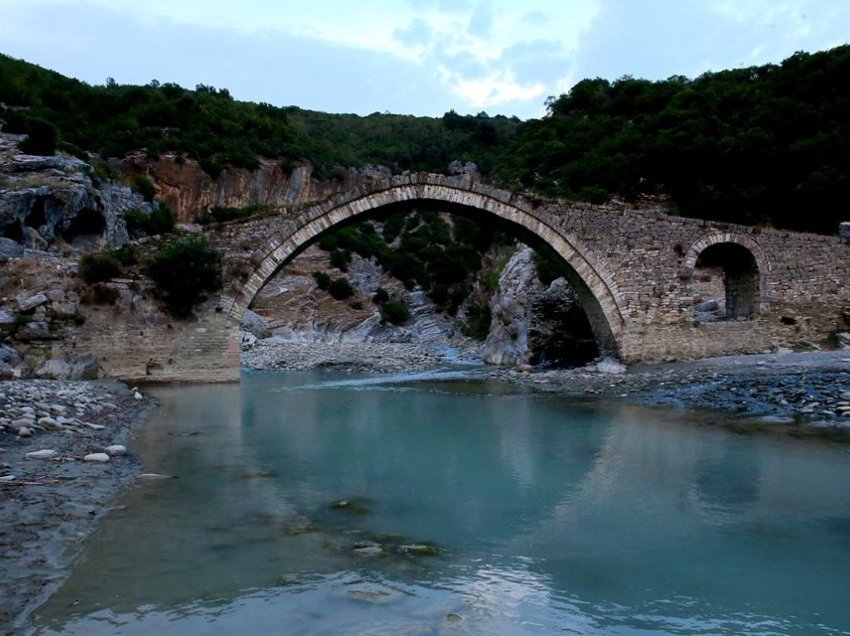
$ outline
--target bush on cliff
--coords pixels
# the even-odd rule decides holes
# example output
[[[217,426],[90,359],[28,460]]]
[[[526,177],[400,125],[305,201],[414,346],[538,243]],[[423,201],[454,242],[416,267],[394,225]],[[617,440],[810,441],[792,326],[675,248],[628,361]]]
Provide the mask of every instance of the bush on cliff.
[[[128,232],[132,238],[137,238],[142,236],[168,234],[173,232],[175,228],[175,220],[173,214],[167,206],[160,204],[152,210],[150,214],[135,208],[126,211],[124,214]]]
[[[188,318],[197,304],[202,301],[207,293],[221,288],[221,255],[210,247],[202,237],[187,237],[179,240],[158,251],[147,264],[146,271],[154,283],[157,296],[162,300],[168,313],[175,318],[182,319]]]
[[[355,291],[351,285],[347,278],[342,277],[333,280],[328,289],[329,292],[332,297],[337,300],[344,300],[354,295]]]
[[[113,278],[121,276],[122,272],[122,265],[116,256],[107,252],[86,253],[81,257],[78,269],[78,274],[83,281],[88,284],[92,284],[106,282]]]
[[[411,317],[408,305],[403,299],[393,299],[381,305],[381,322],[384,324],[388,322],[395,325],[400,325],[406,323]]]

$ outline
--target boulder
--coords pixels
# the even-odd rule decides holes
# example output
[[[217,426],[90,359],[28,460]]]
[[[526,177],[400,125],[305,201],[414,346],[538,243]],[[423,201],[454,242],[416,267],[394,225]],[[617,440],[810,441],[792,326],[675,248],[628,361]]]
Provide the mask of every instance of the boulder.
[[[22,359],[19,352],[15,348],[5,344],[0,344],[0,362],[12,366],[14,366],[20,363]]]
[[[0,310],[0,329],[6,329],[15,325],[16,323],[14,316],[3,310]]]
[[[36,377],[43,379],[61,380],[68,379],[70,372],[70,365],[67,360],[60,358],[52,358],[41,363],[37,368],[35,372]]]
[[[242,331],[252,334],[258,339],[263,339],[271,337],[272,334],[264,318],[250,310],[246,310],[241,325]]]
[[[24,247],[15,241],[4,237],[0,237],[0,258],[21,258],[24,254]]]
[[[47,323],[43,321],[34,320],[24,324],[19,328],[15,334],[15,338],[20,341],[43,340],[51,338],[51,334]]]
[[[73,357],[70,362],[70,373],[68,379],[75,380],[93,380],[98,378],[100,367],[99,360],[94,354],[87,354],[81,356]]]
[[[76,357],[66,356],[49,359],[42,363],[35,371],[36,376],[43,379],[66,380],[90,380],[97,379],[100,367],[98,358],[91,354]]]
[[[41,305],[46,304],[49,300],[46,294],[40,292],[32,295],[27,293],[21,294],[16,297],[19,310],[23,312],[29,311]]]
[[[482,359],[489,364],[508,365],[528,364],[530,355],[528,341],[529,310],[528,303],[528,295],[530,291],[538,292],[542,290],[542,286],[537,277],[533,259],[533,250],[525,248],[514,254],[500,273],[498,290],[491,300],[492,323],[482,350]]]
[[[609,358],[605,358],[596,365],[599,372],[609,374],[622,374],[626,372],[626,367],[616,360]]]

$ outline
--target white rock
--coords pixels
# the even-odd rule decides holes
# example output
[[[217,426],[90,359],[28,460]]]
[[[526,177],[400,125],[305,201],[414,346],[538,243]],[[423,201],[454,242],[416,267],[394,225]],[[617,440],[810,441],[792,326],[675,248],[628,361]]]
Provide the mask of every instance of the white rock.
[[[16,475],[5,475],[7,476],[0,477],[0,483],[8,483],[13,481],[18,478],[17,477]]]
[[[57,430],[63,427],[54,419],[50,417],[41,417],[38,421],[38,425],[50,430]]]
[[[609,358],[605,358],[597,364],[597,369],[600,373],[615,374],[622,374],[626,372],[626,367],[615,360]]]
[[[123,445],[119,445],[115,444],[117,445],[112,445],[108,446],[105,450],[107,454],[113,457],[118,456],[125,455],[127,451],[126,447]]]
[[[51,449],[41,449],[43,450],[33,451],[28,453],[24,456],[28,459],[48,459],[58,456],[58,451]]]
[[[169,475],[160,474],[154,473],[142,473],[137,476],[137,479],[145,481],[154,481],[172,479],[173,477]]]
[[[91,423],[87,422],[83,422],[82,424],[94,430],[102,430],[106,428],[105,425]]]
[[[140,392],[136,391],[134,394],[134,398],[137,400],[142,400],[143,398],[142,394]]]
[[[18,429],[17,434],[21,437],[27,438],[32,436],[32,432],[28,427],[24,426],[23,426],[19,428]]]
[[[95,463],[106,463],[110,461],[110,456],[105,453],[91,453],[84,456],[83,460],[86,462]]]

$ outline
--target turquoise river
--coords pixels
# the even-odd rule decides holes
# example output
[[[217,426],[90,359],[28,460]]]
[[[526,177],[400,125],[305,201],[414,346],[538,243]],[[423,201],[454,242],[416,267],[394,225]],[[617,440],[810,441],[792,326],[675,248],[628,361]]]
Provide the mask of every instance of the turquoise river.
[[[85,546],[68,581],[34,615],[34,634],[222,635],[277,634],[850,634],[850,447],[730,433],[713,424],[719,416],[600,402],[579,402],[491,383],[460,372],[412,377],[366,377],[326,373],[246,373],[240,385],[162,387],[152,390],[162,405],[136,434],[131,447],[149,471],[174,477],[142,481],[123,495]]]

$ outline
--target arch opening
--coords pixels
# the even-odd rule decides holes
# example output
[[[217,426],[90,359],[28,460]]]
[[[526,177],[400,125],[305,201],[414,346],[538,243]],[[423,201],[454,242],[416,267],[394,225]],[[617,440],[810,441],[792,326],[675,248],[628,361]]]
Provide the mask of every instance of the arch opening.
[[[308,219],[288,235],[270,241],[266,257],[246,283],[244,292],[234,305],[233,318],[241,318],[238,308],[248,309],[262,289],[295,257],[337,230],[363,220],[381,220],[405,210],[410,210],[471,220],[476,226],[501,230],[534,248],[544,248],[563,262],[565,276],[583,311],[583,348],[591,347],[594,354],[618,356],[617,335],[623,328],[623,318],[614,293],[610,287],[611,278],[605,276],[598,263],[591,261],[578,245],[541,220],[539,216],[492,199],[480,197],[481,201],[458,203],[453,192],[448,196],[422,196],[421,189],[413,193],[403,188],[391,188],[375,203],[355,200],[319,213],[310,210],[303,216]],[[533,357],[534,362],[546,361],[545,354]],[[344,256],[338,256],[337,263],[344,262]],[[562,350],[561,357],[570,357]]]
[[[697,294],[695,306],[695,319],[701,323],[721,321],[748,320],[758,313],[760,301],[760,274],[758,264],[752,252],[742,245],[732,242],[719,242],[708,246],[698,254],[694,266],[693,288]]]

